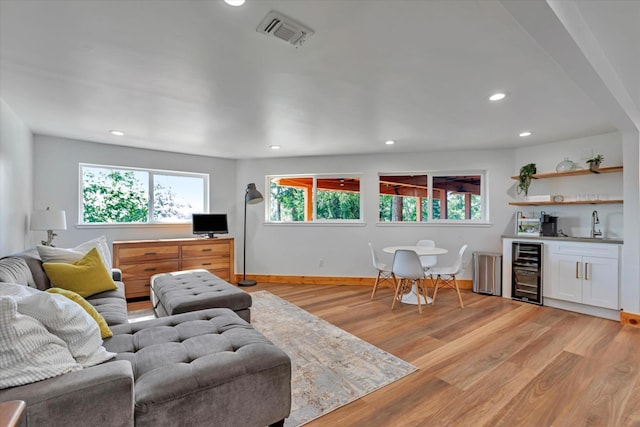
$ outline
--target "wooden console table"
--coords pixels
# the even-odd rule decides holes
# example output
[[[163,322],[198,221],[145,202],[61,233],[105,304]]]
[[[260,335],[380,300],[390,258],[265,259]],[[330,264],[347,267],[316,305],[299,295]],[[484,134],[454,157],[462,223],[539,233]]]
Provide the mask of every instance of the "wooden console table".
[[[234,238],[189,238],[187,239],[173,239],[122,241],[113,241],[113,259],[114,267],[122,270],[125,289],[127,299],[150,297],[150,278],[153,274],[192,269],[206,269],[219,277],[232,283],[235,279],[234,264]]]

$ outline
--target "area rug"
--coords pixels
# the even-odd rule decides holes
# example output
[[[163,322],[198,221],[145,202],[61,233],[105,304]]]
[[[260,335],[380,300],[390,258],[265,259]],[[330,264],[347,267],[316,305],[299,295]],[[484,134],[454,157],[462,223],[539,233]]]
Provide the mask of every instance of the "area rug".
[[[416,367],[372,345],[267,291],[253,292],[252,321],[253,326],[289,355],[292,360],[292,413],[285,421],[285,426],[299,426],[364,396],[415,371]]]
[[[287,427],[300,426],[364,396],[401,378],[415,371],[416,367],[372,345],[267,291],[252,292],[253,304],[251,310],[252,325],[275,344],[289,355],[292,361],[292,414],[284,421]],[[153,318],[152,310],[139,310],[128,314],[131,321]]]

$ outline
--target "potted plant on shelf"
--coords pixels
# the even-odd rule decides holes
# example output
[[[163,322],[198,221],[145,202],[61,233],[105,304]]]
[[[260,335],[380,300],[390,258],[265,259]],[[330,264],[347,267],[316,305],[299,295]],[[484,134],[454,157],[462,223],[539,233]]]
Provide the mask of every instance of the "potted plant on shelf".
[[[528,194],[528,190],[533,176],[537,171],[535,162],[525,165],[520,168],[518,185],[517,186],[517,191],[519,194],[524,192],[525,198]]]
[[[604,156],[600,154],[599,154],[585,162],[589,165],[589,169],[593,171],[599,169],[600,165],[603,161],[604,160]]]

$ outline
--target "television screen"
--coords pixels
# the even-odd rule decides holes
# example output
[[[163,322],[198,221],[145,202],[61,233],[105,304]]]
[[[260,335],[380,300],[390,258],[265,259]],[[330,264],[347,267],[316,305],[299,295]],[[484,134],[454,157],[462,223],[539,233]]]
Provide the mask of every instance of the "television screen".
[[[206,214],[192,214],[193,234],[200,235],[207,235],[211,238],[215,237],[215,234],[228,234],[227,214]]]

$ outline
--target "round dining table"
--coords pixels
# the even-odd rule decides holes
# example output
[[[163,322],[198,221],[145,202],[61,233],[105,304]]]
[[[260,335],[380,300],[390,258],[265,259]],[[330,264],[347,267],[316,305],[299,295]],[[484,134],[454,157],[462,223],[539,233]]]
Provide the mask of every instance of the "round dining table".
[[[447,249],[435,247],[417,246],[405,245],[403,246],[391,246],[383,248],[383,252],[393,254],[398,250],[411,250],[417,253],[418,256],[433,256],[442,255],[448,253]],[[401,300],[402,303],[416,305],[418,304],[418,299],[419,297],[422,304],[432,304],[432,298],[428,296],[425,303],[424,297],[418,293],[415,282],[410,292],[404,295]]]

